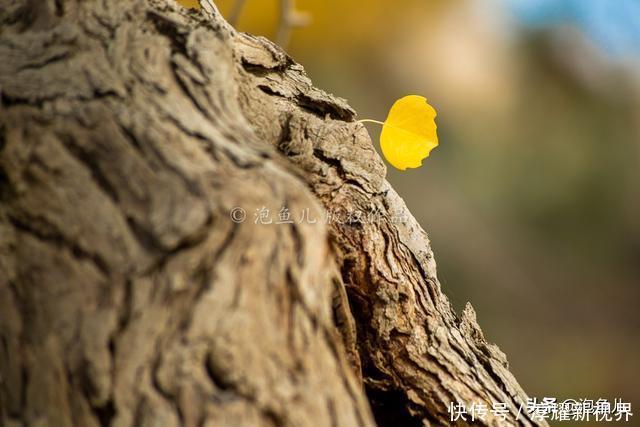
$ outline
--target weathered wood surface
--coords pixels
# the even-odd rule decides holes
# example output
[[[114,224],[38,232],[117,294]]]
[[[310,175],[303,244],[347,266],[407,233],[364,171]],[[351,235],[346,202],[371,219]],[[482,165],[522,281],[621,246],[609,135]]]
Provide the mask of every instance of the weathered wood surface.
[[[440,289],[429,239],[385,179],[386,170],[366,131],[346,102],[313,87],[300,66],[268,40],[235,32],[207,0],[201,12],[190,12],[164,1],[0,0],[0,421],[7,426],[180,426],[310,426],[448,425],[448,403],[507,402],[515,409],[526,399],[499,349],[484,339],[470,304],[458,318]],[[275,213],[285,206],[295,220],[289,224],[255,224],[254,212],[263,207]],[[233,222],[229,214],[236,206],[246,210],[245,222]],[[487,425],[519,424],[489,418]]]

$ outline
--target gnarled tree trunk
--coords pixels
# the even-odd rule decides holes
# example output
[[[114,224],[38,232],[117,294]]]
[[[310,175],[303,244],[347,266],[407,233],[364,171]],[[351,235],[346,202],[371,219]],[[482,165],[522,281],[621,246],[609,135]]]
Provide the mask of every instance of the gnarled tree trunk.
[[[7,426],[304,426],[449,425],[448,404],[507,402],[513,410],[506,423],[490,415],[484,424],[537,424],[525,418],[512,417],[526,396],[508,370],[505,356],[483,337],[470,304],[458,319],[440,289],[428,238],[385,179],[385,167],[352,109],[343,101],[314,88],[299,65],[268,40],[235,32],[207,0],[199,13],[162,1],[0,0],[0,420]],[[280,213],[266,221],[258,212]]]

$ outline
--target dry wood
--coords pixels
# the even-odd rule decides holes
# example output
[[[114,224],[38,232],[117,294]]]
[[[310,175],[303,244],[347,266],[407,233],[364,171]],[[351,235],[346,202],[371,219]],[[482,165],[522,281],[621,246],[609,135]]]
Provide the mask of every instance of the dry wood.
[[[469,304],[458,319],[440,289],[428,237],[384,178],[386,171],[368,135],[347,103],[314,87],[299,66],[274,43],[234,31],[207,0],[201,12],[187,11],[165,1],[0,0],[0,421],[6,426],[310,426],[447,425],[449,402],[507,402],[515,407],[527,398],[509,371],[504,353],[485,340]],[[254,223],[254,213],[263,206],[273,212],[287,207],[295,219],[303,212],[319,220],[267,225]],[[247,220],[237,224],[229,216],[234,206],[246,209]],[[487,424],[537,424],[533,421],[488,419]],[[362,221],[346,221],[348,213],[376,213]],[[328,224],[323,219],[328,212],[335,216]]]

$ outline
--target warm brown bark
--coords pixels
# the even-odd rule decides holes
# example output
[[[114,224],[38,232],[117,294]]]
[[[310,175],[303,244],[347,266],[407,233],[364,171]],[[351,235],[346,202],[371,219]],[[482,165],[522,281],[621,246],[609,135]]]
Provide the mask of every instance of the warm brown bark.
[[[202,12],[189,12],[162,1],[0,1],[0,409],[2,425],[98,426],[103,425],[363,426],[382,425],[448,425],[448,402],[509,402],[513,407],[526,399],[497,347],[485,341],[470,304],[458,319],[439,287],[428,237],[384,178],[386,169],[348,104],[313,87],[300,67],[270,41],[236,33],[206,0]],[[264,225],[254,223],[253,212],[264,206],[275,212],[286,206],[295,219],[304,211],[319,221]],[[235,207],[243,207],[249,216],[241,225],[230,220],[229,213]],[[365,221],[346,221],[348,212],[379,212]],[[322,219],[328,210],[335,218],[327,226]]]

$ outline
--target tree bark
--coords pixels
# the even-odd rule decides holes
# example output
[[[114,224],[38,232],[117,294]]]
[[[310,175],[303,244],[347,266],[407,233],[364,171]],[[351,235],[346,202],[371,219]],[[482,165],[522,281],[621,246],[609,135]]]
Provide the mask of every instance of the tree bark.
[[[440,289],[429,239],[385,179],[386,170],[367,133],[347,103],[312,86],[302,67],[266,39],[235,32],[208,0],[198,13],[164,1],[0,0],[0,419],[5,426],[298,426],[449,425],[448,404],[507,402],[513,411],[505,422],[489,414],[483,425],[545,424],[514,414],[527,398],[508,368],[504,353],[485,340],[469,304],[458,318]],[[260,224],[260,209],[270,210],[272,224]]]

